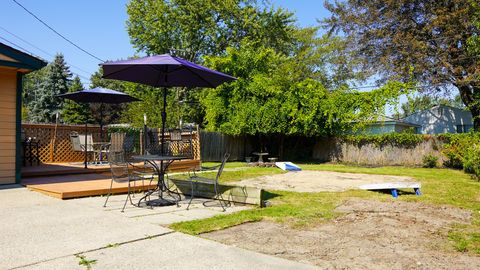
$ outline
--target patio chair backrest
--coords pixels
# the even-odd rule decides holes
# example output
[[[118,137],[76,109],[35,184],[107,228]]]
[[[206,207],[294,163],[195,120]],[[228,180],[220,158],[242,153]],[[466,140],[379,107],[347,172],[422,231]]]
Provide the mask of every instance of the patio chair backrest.
[[[170,140],[173,141],[182,141],[182,130],[178,129],[174,129],[170,131]]]
[[[125,151],[125,153],[130,153],[134,152],[135,148],[135,136],[132,134],[125,134],[124,137],[123,143],[122,148],[123,146],[123,151]]]
[[[110,143],[111,143],[110,148],[110,152],[119,152],[123,151],[123,147],[125,138],[125,133],[114,132],[116,133],[110,133],[111,138]]]
[[[72,145],[72,147],[74,151],[79,152],[83,151],[83,149],[80,142],[79,136],[77,132],[73,132],[70,134],[70,138]]]
[[[147,130],[146,151],[147,154],[157,155],[161,155],[161,135],[159,132],[152,129]],[[171,154],[169,141],[165,141],[164,153],[163,154],[167,155]]]
[[[108,156],[108,160],[110,165],[111,173],[113,181],[118,182],[123,182],[126,180],[128,180],[129,174],[128,168],[128,164],[125,160],[125,155],[123,151],[119,151],[121,152],[110,152]]]
[[[224,169],[226,163],[230,155],[229,153],[225,153],[220,166],[217,172],[216,179],[215,179],[218,184],[218,182],[220,177]]]
[[[87,152],[91,152],[94,151],[93,142],[93,138],[91,134],[87,134],[86,136],[87,140],[87,145],[86,150],[87,148]],[[85,147],[85,135],[83,134],[78,134],[78,136],[82,150],[80,151],[84,151]]]

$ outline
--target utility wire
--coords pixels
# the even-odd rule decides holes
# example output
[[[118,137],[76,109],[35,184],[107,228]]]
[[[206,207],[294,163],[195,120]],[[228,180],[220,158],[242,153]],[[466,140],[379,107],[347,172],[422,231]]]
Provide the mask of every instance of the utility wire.
[[[11,35],[29,45],[36,49],[53,58],[55,57],[54,55],[42,49],[28,41],[13,33],[4,28],[5,27],[0,26],[0,30],[1,29]],[[91,73],[79,67],[72,64],[68,64],[72,67],[78,69],[78,70],[83,72],[86,74],[91,75]],[[18,48],[18,45],[17,46]]]
[[[0,39],[4,41],[12,46],[17,48],[33,56],[38,57],[30,51],[19,45],[1,36],[0,35]],[[72,74],[78,76],[78,77],[83,79],[87,81],[85,82],[91,82],[91,79],[88,78],[84,76],[74,72],[72,72]]]
[[[25,7],[21,4],[15,0],[11,0],[15,3],[36,19],[41,23],[52,31],[56,34],[75,47],[80,50],[92,57],[102,62],[106,62],[105,61],[96,56],[82,48],[64,36],[57,31],[46,23],[32,12]]]

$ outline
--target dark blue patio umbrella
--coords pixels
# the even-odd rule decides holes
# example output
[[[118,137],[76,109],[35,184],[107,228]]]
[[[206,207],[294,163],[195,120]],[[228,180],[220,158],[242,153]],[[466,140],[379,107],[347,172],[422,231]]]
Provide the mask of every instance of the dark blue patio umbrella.
[[[100,129],[102,140],[103,138],[103,125],[102,121],[103,117],[103,104],[114,104],[127,103],[140,100],[127,94],[114,90],[97,87],[92,89],[84,90],[76,92],[58,95],[58,97],[72,100],[78,103],[96,103],[100,104],[100,111],[101,115],[100,120]],[[85,129],[85,147],[87,147],[87,117],[86,116]],[[85,151],[85,168],[87,168],[87,151]]]
[[[191,62],[184,59],[166,54],[164,54],[134,59],[108,62],[101,64],[103,71],[103,78],[119,80],[139,83],[155,87],[163,88],[162,128],[162,138],[161,151],[164,155],[164,138],[166,119],[166,100],[168,87],[185,87],[190,88],[199,87],[214,88],[225,82],[230,82],[236,80],[236,78]]]

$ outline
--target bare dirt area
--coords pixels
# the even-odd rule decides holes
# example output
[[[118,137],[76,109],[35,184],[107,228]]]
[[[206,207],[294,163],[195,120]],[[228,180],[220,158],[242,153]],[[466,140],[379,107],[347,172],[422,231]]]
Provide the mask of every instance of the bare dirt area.
[[[313,264],[325,269],[480,269],[480,257],[461,253],[454,251],[446,235],[452,223],[468,223],[470,219],[470,212],[456,208],[397,201],[383,202],[371,200],[350,199],[336,209],[344,213],[341,217],[313,228],[301,229],[292,228],[287,225],[265,221],[245,224],[219,231],[208,233],[203,236],[220,242],[296,261]]]
[[[291,172],[280,174],[264,176],[240,181],[232,183],[241,186],[248,186],[266,189],[269,190],[282,190],[300,192],[311,192],[332,191],[330,192],[343,191],[358,188],[362,185],[369,184],[393,182],[411,182],[414,180],[410,177],[401,176],[381,175],[364,174],[321,171],[308,171]]]

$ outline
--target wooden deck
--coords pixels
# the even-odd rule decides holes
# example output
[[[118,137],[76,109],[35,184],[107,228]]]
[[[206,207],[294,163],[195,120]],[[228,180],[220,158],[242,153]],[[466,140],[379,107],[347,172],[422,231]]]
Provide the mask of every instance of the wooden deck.
[[[105,195],[108,193],[110,187],[111,179],[108,174],[100,174],[91,173],[87,174],[68,175],[60,176],[51,176],[22,179],[22,185],[26,186],[28,189],[42,193],[60,199],[66,199],[83,197]],[[112,193],[117,194],[127,193],[128,187],[127,183],[123,183],[119,184],[114,182],[112,190]],[[138,190],[142,190],[155,187],[155,182],[150,187],[147,182],[143,187],[139,181],[134,189]]]
[[[67,175],[74,174],[79,174],[100,173],[109,172],[110,169],[108,164],[106,165],[89,165],[87,169],[84,168],[84,164],[80,162],[73,162],[71,163],[48,163],[35,166],[22,167],[22,171],[21,172],[22,178],[45,176]]]
[[[42,164],[38,166],[34,166],[22,167],[22,178],[26,178],[44,176],[68,175],[75,174],[104,173],[110,171],[109,164],[99,165],[88,165],[87,169],[84,168],[84,164],[81,162],[72,162],[70,163],[48,163]],[[193,168],[198,168],[202,162],[199,160],[181,160],[179,161],[174,161],[169,167],[169,172],[178,172],[191,170]]]
[[[111,181],[110,173],[110,169],[108,165],[89,165],[88,169],[84,169],[82,163],[57,163],[53,164],[43,164],[39,166],[26,167],[22,168],[22,184],[31,190],[62,199],[104,195],[108,193]],[[170,165],[169,172],[174,172],[187,171],[194,167],[200,166],[200,160],[183,160],[181,161],[176,161]],[[127,193],[128,185],[124,184],[114,183],[112,191],[115,194]],[[139,190],[153,188],[154,186],[148,186],[148,184],[142,187],[140,181],[135,188]]]

